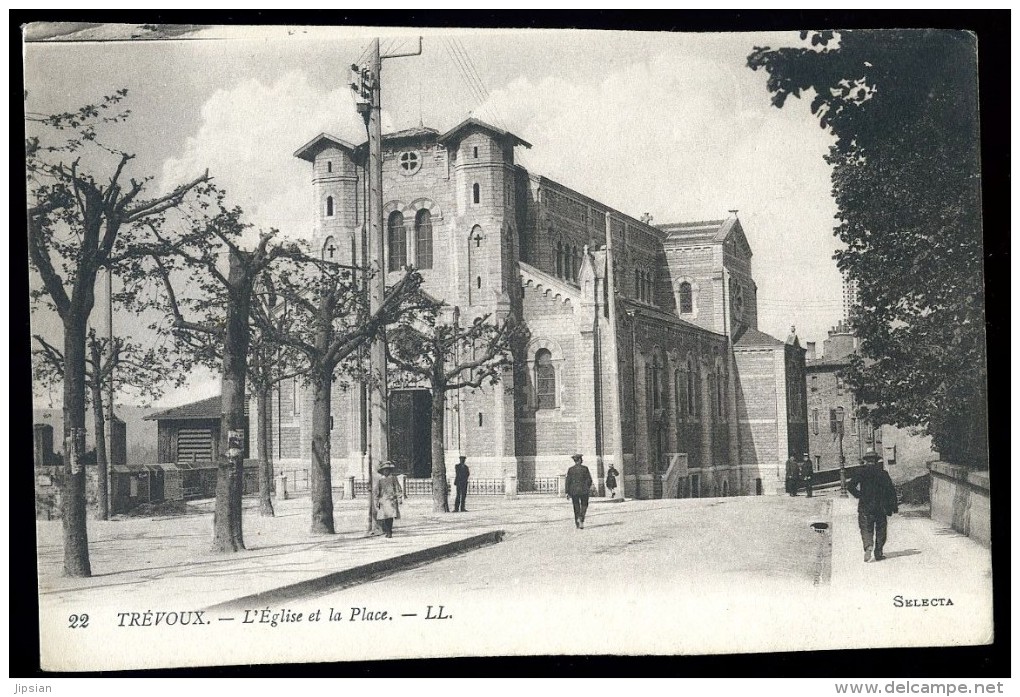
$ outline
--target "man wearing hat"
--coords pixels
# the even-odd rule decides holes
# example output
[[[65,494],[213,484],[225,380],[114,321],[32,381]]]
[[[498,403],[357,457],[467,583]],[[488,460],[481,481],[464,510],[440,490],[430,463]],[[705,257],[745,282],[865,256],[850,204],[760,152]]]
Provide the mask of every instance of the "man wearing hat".
[[[572,501],[576,527],[583,530],[585,517],[589,499],[589,495],[593,482],[589,469],[583,463],[583,458],[581,454],[575,454],[571,457],[575,463],[568,469],[566,477],[566,492]]]
[[[810,457],[808,453],[804,453],[800,471],[801,479],[805,487],[807,497],[813,497],[813,466]]]
[[[466,456],[460,455],[458,464],[455,465],[455,476],[454,483],[456,490],[454,512],[466,512],[465,504],[468,482],[470,474],[469,468],[466,464]]]
[[[847,489],[858,501],[858,519],[865,555],[864,562],[884,560],[883,548],[887,538],[887,517],[898,511],[897,495],[889,474],[883,468],[881,458],[870,446],[863,457],[865,466],[853,477]]]
[[[787,493],[791,496],[797,496],[797,491],[799,484],[800,464],[795,455],[791,452],[786,464],[785,473],[785,485]]]
[[[376,481],[374,487],[374,497],[376,509],[376,519],[385,534],[386,538],[392,538],[393,521],[400,518],[399,502],[403,495],[398,479],[395,475],[395,465],[390,461],[382,462],[377,470],[381,476]]]

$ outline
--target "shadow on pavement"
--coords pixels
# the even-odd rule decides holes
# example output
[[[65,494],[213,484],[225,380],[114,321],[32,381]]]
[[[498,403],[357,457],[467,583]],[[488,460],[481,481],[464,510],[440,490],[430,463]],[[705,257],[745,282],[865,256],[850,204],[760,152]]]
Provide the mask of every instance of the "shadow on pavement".
[[[908,549],[904,550],[896,551],[887,553],[883,556],[887,559],[893,559],[891,558],[910,556],[917,555],[923,553],[919,550],[915,549]]]

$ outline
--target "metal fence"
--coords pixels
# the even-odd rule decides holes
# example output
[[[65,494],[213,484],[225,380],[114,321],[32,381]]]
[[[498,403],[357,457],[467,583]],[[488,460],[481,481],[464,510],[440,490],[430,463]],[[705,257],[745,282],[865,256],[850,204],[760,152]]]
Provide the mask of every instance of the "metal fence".
[[[524,493],[545,494],[556,494],[558,490],[558,477],[550,477],[546,478],[520,479],[518,487],[518,492],[524,494]]]
[[[281,475],[286,475],[287,479],[287,488],[289,492],[306,491],[310,490],[310,471],[307,467],[302,469],[289,469],[281,470],[277,469],[274,473],[277,477]]]
[[[433,483],[431,479],[423,478],[412,479],[412,478],[405,479],[405,486],[404,490],[405,496],[431,496],[433,489]]]

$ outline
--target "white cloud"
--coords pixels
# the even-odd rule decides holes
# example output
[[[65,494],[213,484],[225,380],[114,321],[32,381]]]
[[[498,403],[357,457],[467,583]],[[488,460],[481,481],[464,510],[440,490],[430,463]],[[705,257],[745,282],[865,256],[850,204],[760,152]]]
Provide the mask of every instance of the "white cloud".
[[[830,195],[829,169],[822,159],[831,141],[803,105],[794,100],[782,111],[770,106],[762,75],[741,67],[681,55],[660,55],[645,63],[632,64],[587,84],[551,77],[534,82],[520,78],[495,91],[474,114],[504,125],[535,145],[532,150],[518,150],[524,165],[636,217],[647,211],[659,222],[724,218],[730,209],[737,209],[754,251],[755,274],[759,287],[761,328],[784,339],[791,324],[796,324],[801,338],[824,338],[826,328],[839,319],[840,281],[831,257],[837,243],[832,236],[834,207]]]
[[[249,221],[264,228],[275,227],[289,237],[307,237],[314,226],[309,164],[292,156],[294,151],[313,136],[324,131],[356,143],[365,141],[364,124],[356,112],[348,89],[342,88],[327,92],[314,88],[304,73],[291,70],[269,85],[255,78],[245,80],[228,89],[217,90],[201,108],[202,122],[197,132],[187,139],[182,153],[165,161],[163,167],[164,186],[184,180],[208,168],[218,184],[228,190],[229,201],[243,207]]]

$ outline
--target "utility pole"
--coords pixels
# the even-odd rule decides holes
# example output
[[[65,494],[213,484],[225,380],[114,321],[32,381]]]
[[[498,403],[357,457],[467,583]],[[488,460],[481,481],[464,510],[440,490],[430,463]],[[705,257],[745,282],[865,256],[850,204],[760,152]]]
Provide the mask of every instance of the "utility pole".
[[[381,55],[379,38],[373,39],[365,66],[351,65],[354,80],[350,86],[364,100],[356,105],[365,120],[369,146],[368,169],[369,197],[367,209],[369,224],[369,269],[372,275],[369,284],[369,312],[373,315],[381,310],[385,298],[387,265],[385,261],[382,180],[381,72],[383,59],[421,55],[422,41],[420,36],[417,52]],[[388,396],[385,336],[378,336],[373,340],[369,351],[370,373],[372,380],[369,399],[369,427],[370,431],[368,465],[370,533],[374,528],[374,516],[373,485],[375,468],[388,459]]]

